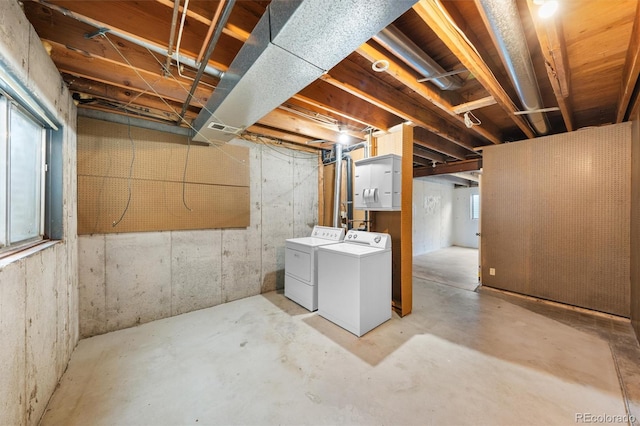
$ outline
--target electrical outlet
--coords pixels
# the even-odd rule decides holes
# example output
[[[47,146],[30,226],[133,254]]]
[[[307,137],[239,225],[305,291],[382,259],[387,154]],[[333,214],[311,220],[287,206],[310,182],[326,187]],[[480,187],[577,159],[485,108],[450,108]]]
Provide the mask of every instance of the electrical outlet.
[[[496,275],[496,271],[495,268],[491,268],[489,269],[489,273],[491,276],[495,276]]]

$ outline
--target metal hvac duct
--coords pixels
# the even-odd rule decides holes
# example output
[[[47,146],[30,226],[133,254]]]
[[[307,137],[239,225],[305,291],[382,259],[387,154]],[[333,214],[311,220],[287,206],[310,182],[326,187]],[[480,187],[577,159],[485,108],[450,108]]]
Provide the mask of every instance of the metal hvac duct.
[[[445,70],[399,30],[393,26],[388,26],[372,38],[408,65],[425,77],[429,78],[440,75],[445,74]],[[442,90],[456,90],[463,86],[460,78],[456,76],[442,76],[444,77],[433,78],[429,80]]]
[[[418,0],[352,0],[348,1],[304,0],[271,2],[250,36],[220,81],[208,102],[193,123],[197,132],[193,141],[229,141],[319,77],[410,8]]]
[[[534,70],[517,6],[514,0],[476,0],[476,4],[498,48],[500,55],[525,111],[537,111],[544,108],[541,98],[536,76]],[[548,133],[549,125],[546,115],[540,112],[533,112],[527,115],[529,121],[537,133],[541,135]]]

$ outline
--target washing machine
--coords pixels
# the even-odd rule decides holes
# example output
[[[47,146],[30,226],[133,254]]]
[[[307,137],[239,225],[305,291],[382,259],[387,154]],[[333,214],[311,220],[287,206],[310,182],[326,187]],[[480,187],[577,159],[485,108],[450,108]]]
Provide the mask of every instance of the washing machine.
[[[287,239],[285,245],[285,296],[312,312],[318,309],[318,298],[317,249],[322,246],[339,243],[344,239],[345,230],[341,228],[315,226],[309,237]]]
[[[391,238],[389,234],[349,230],[342,243],[318,247],[318,314],[359,337],[391,318],[392,310],[392,265]]]

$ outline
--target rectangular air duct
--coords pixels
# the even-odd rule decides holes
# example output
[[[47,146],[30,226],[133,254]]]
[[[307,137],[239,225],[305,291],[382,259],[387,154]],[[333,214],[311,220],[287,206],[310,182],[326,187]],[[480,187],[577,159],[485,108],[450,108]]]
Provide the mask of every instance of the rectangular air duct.
[[[192,140],[204,142],[225,142],[229,141],[318,78],[409,9],[418,0],[299,0],[295,1],[272,1],[269,6],[214,91],[211,97],[192,125],[198,131]]]

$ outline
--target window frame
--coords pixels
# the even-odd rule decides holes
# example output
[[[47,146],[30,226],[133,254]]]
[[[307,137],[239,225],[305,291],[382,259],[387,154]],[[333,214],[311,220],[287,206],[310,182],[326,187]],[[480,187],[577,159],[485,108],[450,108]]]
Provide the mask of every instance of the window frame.
[[[473,220],[479,220],[480,218],[480,194],[470,194],[470,219]],[[478,201],[474,201],[474,199],[476,200]]]
[[[0,231],[0,258],[35,245],[46,239],[46,219],[47,215],[46,204],[48,186],[47,183],[47,162],[48,154],[47,150],[49,135],[46,125],[17,100],[0,88]],[[39,170],[39,175],[37,181],[38,186],[37,215],[37,235],[29,238],[12,242],[11,205],[11,137],[12,131],[11,126],[12,114],[20,114],[21,118],[29,121],[39,129],[39,160],[35,168]]]

